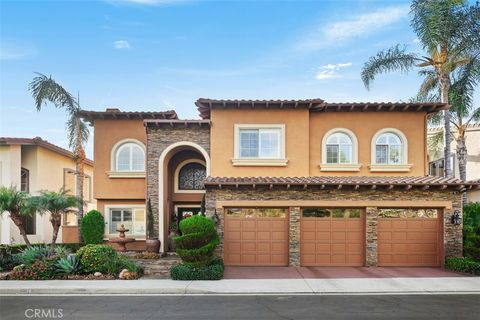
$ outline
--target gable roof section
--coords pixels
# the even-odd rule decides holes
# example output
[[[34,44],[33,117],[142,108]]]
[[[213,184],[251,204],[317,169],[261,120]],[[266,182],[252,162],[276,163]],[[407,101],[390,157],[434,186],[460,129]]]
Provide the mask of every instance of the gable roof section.
[[[459,179],[430,176],[406,176],[402,177],[386,176],[313,176],[311,177],[207,177],[204,182],[205,188],[234,188],[245,187],[254,188],[257,186],[266,186],[272,188],[276,187],[293,188],[316,188],[323,189],[327,188],[344,189],[351,189],[356,190],[361,188],[380,189],[390,190],[394,188],[408,190],[412,188],[418,188],[425,189],[436,188],[442,190],[449,188],[458,191],[463,191],[473,189],[480,189],[480,183],[476,182],[465,182]]]
[[[70,151],[66,149],[60,147],[38,137],[33,138],[22,138],[4,137],[0,137],[0,146],[5,145],[20,145],[39,146],[64,156],[74,159],[75,155]],[[86,159],[86,164],[93,166],[94,162],[92,161],[94,160]]]
[[[79,112],[80,117],[81,117],[86,121],[93,125],[95,120],[100,119],[107,119],[111,120],[115,119],[132,120],[160,119],[178,119],[177,113],[173,110],[154,112],[125,112],[115,108],[107,108],[106,111],[91,111],[83,110]]]
[[[213,109],[301,109],[307,109],[313,112],[422,112],[431,113],[450,108],[446,103],[434,103],[430,102],[420,103],[398,102],[364,102],[328,103],[321,99],[295,100],[221,100],[200,98],[195,103],[202,119],[210,119],[210,111]]]

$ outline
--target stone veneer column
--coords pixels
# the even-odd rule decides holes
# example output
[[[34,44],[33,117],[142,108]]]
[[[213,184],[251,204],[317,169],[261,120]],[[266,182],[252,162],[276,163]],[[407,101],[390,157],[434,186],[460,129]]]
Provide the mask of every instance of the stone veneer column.
[[[289,210],[289,266],[300,266],[300,219],[301,211],[300,207],[290,207]]]
[[[458,195],[454,194],[454,199],[452,202],[452,209],[444,209],[443,215],[444,223],[444,254],[445,258],[459,257],[463,257],[463,215],[461,195],[460,192]],[[451,223],[451,218],[455,211],[457,211],[460,213],[461,221],[461,225],[455,225]]]
[[[371,267],[376,267],[378,260],[378,252],[377,235],[378,213],[378,207],[367,207],[366,210],[366,266]]]

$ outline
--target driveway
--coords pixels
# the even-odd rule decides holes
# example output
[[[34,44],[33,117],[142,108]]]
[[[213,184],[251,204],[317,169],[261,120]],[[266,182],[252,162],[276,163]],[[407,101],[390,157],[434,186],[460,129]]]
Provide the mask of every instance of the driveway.
[[[441,268],[413,267],[225,267],[224,279],[318,279],[330,279],[353,278],[402,278],[406,277],[410,278],[423,277],[433,278],[440,277],[463,277],[468,275],[452,272]]]

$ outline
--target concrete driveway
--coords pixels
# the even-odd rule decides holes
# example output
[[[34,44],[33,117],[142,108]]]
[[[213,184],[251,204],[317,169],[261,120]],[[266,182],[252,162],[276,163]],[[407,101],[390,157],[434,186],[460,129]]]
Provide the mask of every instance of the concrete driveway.
[[[415,267],[226,267],[224,277],[226,279],[320,279],[364,278],[407,278],[426,277],[430,278],[443,277],[464,277],[469,275],[452,272],[441,268]]]

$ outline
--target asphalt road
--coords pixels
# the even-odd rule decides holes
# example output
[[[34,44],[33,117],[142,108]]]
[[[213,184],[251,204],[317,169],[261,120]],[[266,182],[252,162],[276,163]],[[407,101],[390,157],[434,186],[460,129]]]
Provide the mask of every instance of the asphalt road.
[[[480,319],[480,295],[400,295],[390,296],[386,295],[324,296],[299,295],[293,296],[216,296],[205,295],[201,296],[27,296],[0,296],[0,320],[37,319],[131,319],[135,320],[152,319],[160,320],[165,319],[194,319],[223,320],[246,319],[250,320],[271,319],[390,319]]]

